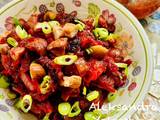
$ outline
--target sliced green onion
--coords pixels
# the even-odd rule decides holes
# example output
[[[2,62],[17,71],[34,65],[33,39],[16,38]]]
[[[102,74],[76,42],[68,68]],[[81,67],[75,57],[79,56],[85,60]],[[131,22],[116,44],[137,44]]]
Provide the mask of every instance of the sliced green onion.
[[[114,92],[116,93],[109,93],[107,97],[109,103],[110,102],[111,102],[115,100],[118,96],[118,92]]]
[[[4,88],[4,89],[9,87],[10,83],[8,82],[8,78],[6,76],[2,75],[0,78],[0,88]]]
[[[52,31],[52,29],[49,23],[48,22],[44,22],[42,23],[37,23],[36,27],[34,28],[38,29],[41,28],[43,33],[46,34],[50,34]]]
[[[41,82],[40,86],[40,90],[42,94],[46,94],[48,91],[50,87],[51,79],[51,77],[47,75],[43,78],[42,84]]]
[[[110,33],[106,40],[110,40],[119,38],[119,35],[117,34]]]
[[[89,48],[87,49],[86,50],[87,54],[89,55],[93,53],[93,50]]]
[[[128,71],[128,67],[126,67],[124,72],[127,77],[129,73]]]
[[[10,91],[7,93],[8,98],[10,99],[14,99],[18,96],[16,94]]]
[[[18,36],[22,39],[24,39],[28,37],[28,34],[25,30],[24,28],[23,30],[19,24],[16,28],[16,32]]]
[[[86,98],[88,101],[92,101],[98,98],[100,94],[99,93],[99,92],[95,90],[96,91],[93,91],[88,94],[87,94]]]
[[[31,109],[32,103],[32,97],[29,95],[25,95],[24,97],[17,102],[16,107],[21,109],[22,111],[26,113]]]
[[[18,25],[21,27],[22,27],[21,23],[19,21],[16,17],[13,17],[13,22],[15,26],[19,26]]]
[[[81,94],[86,95],[87,93],[87,89],[84,85],[83,89],[83,93]]]
[[[121,81],[123,79],[122,75],[119,75]]]
[[[44,34],[50,34],[52,31],[51,27],[47,22],[43,22],[42,25],[42,30]]]
[[[81,112],[81,110],[79,106],[79,102],[78,101],[74,103],[68,115],[68,117],[73,117],[78,116]]]
[[[63,102],[65,103],[60,103],[58,106],[58,112],[62,115],[64,116],[69,114],[69,113],[71,109],[71,105],[67,102]]]
[[[54,60],[54,64],[55,63],[59,65],[70,65],[74,63],[74,61],[75,63],[78,58],[77,55],[63,55],[58,57],[57,56]]]
[[[94,26],[97,27],[98,26],[99,18],[100,15],[99,14],[95,17],[94,22]]]
[[[86,112],[84,115],[84,119],[87,120],[96,120],[97,119],[94,113],[92,112]]]
[[[12,46],[15,47],[19,46],[18,45],[18,43],[14,38],[10,37],[8,38],[7,39],[7,43]]]
[[[98,39],[105,40],[106,40],[108,36],[108,34],[109,34],[107,29],[103,28],[95,28],[97,29],[93,30],[93,32],[96,38],[97,37]]]
[[[128,65],[124,63],[114,63],[120,68],[127,68]]]
[[[82,22],[78,20],[75,20],[76,23],[78,23],[77,26],[79,31],[83,31],[85,28],[85,24]]]
[[[82,25],[80,24],[78,24],[76,25],[79,31],[83,31],[84,29]]]
[[[101,110],[97,109],[95,110],[93,110],[93,112],[95,115],[96,116],[101,119],[105,119],[107,116],[107,114],[103,114]]]
[[[42,120],[51,120],[49,118],[51,113],[47,113]]]
[[[85,120],[98,120],[105,119],[107,116],[107,114],[103,114],[101,111],[96,109],[97,110],[95,110],[92,112],[86,112],[84,115]]]
[[[48,22],[45,22],[41,23],[37,23],[35,29],[37,29],[41,28],[43,33],[46,34],[50,34],[52,31],[51,24],[50,26],[51,22],[50,24]]]
[[[60,26],[60,23],[57,21],[51,21],[49,22],[48,22],[51,27],[58,26]]]
[[[124,63],[114,63],[120,68],[124,68],[125,69],[124,72],[127,77],[128,75],[128,65]]]

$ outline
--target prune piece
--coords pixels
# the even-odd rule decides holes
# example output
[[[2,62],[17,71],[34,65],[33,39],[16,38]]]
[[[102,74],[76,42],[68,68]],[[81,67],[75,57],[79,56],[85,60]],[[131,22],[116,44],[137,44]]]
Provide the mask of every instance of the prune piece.
[[[68,50],[70,51],[68,52],[73,52],[73,53],[77,52],[80,48],[80,40],[76,38],[77,39],[75,39],[71,41],[70,41]]]
[[[108,27],[107,28],[110,33],[114,33],[115,29],[116,29],[115,25],[108,25]]]
[[[38,15],[38,22],[43,22],[44,21],[43,17],[44,19],[44,13],[42,13]]]

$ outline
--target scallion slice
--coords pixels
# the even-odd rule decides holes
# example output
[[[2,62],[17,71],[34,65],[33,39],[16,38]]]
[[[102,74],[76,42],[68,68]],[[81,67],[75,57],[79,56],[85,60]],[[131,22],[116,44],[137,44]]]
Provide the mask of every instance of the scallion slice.
[[[51,27],[58,26],[60,26],[60,23],[57,21],[50,21],[48,22]]]
[[[70,65],[74,63],[74,61],[75,63],[78,58],[77,55],[63,55],[58,57],[57,56],[54,60],[54,64],[55,63],[59,65]]]
[[[93,32],[96,38],[100,39],[101,40],[106,40],[108,36],[109,33],[107,29],[103,28],[97,28],[93,30]]]
[[[51,120],[49,118],[51,113],[47,113],[42,120]]]
[[[82,22],[78,20],[75,20],[76,23],[78,23],[77,26],[79,31],[83,31],[85,28],[85,24]]]
[[[21,23],[19,21],[16,17],[13,17],[13,22],[15,26],[19,26],[18,25],[21,27],[22,27]]]
[[[65,103],[60,103],[58,106],[58,112],[62,115],[64,116],[69,114],[69,113],[71,109],[71,105],[67,102],[63,102]]]
[[[44,34],[50,34],[52,31],[51,27],[47,22],[43,22],[42,25],[42,30]]]
[[[42,94],[46,94],[47,93],[49,88],[50,88],[51,82],[51,77],[47,75],[43,78],[42,84],[41,82],[40,86],[40,90]]]
[[[87,89],[84,85],[83,89],[83,93],[81,94],[86,95],[87,93]]]
[[[8,78],[6,76],[2,75],[1,77],[0,75],[0,88],[8,88],[10,84],[8,81]]]
[[[79,102],[78,101],[74,103],[68,115],[68,117],[73,117],[78,116],[81,112],[81,110],[79,106]]]
[[[24,39],[28,37],[28,34],[25,30],[24,28],[23,30],[19,24],[16,28],[16,32],[18,36],[22,39]]]
[[[114,92],[116,93],[109,93],[107,97],[109,103],[110,102],[111,102],[115,100],[118,96],[118,92]]]
[[[10,91],[7,93],[8,98],[10,99],[14,99],[18,96],[16,94]]]
[[[97,90],[93,91],[87,94],[86,98],[88,101],[92,101],[98,98],[100,94],[99,95],[99,91],[95,91]]]
[[[15,47],[19,46],[18,45],[18,43],[14,38],[10,37],[8,38],[7,39],[7,43],[12,46]]]
[[[96,120],[97,119],[94,113],[92,112],[86,112],[84,115],[84,119],[87,120]]]
[[[22,98],[20,98],[16,105],[16,107],[21,109],[22,111],[26,113],[31,109],[32,103],[32,97],[30,95],[26,95]]]
[[[114,63],[118,66],[116,67],[122,68],[126,68],[128,65],[124,63]]]

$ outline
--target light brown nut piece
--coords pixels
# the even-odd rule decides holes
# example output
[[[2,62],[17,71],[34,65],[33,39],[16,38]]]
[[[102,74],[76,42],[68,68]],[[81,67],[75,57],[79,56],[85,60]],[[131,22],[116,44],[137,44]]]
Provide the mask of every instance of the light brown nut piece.
[[[79,58],[75,63],[77,69],[79,74],[81,75],[79,76],[84,76],[86,72],[87,72],[89,68],[86,61],[85,62],[84,58]]]
[[[91,54],[93,55],[91,56],[98,58],[102,58],[107,54],[108,50],[108,49],[100,45],[94,45],[96,46],[91,46],[87,51]]]
[[[55,39],[58,39],[64,35],[64,32],[62,27],[57,25],[53,26],[52,27],[53,34]]]
[[[30,75],[32,79],[39,79],[46,75],[46,73],[44,69],[40,64],[36,63],[31,63],[30,66]]]
[[[9,53],[12,59],[16,61],[17,60],[22,56],[25,51],[25,48],[23,47],[18,47],[14,48],[15,47],[11,48],[11,51],[10,49]]]
[[[65,87],[75,88],[73,89],[75,89],[80,87],[82,80],[83,79],[79,76],[74,75],[69,77],[68,76],[64,76],[63,79],[64,80],[61,85]]]
[[[78,32],[78,29],[76,25],[72,23],[66,23],[63,28],[63,29],[65,36],[70,37],[68,38],[72,38],[75,37]]]
[[[54,41],[53,41],[48,45],[47,50],[50,50],[56,48],[66,48],[67,46],[67,42],[68,38],[60,38],[58,39]]]

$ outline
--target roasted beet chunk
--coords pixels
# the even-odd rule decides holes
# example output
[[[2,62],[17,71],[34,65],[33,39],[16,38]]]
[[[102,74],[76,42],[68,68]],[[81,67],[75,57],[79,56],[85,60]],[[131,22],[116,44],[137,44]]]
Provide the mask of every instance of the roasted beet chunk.
[[[26,48],[27,48],[31,51],[34,51],[38,53],[38,54],[43,56],[46,52],[47,44],[46,40],[45,40],[41,38],[33,38],[35,37],[27,39]]]
[[[84,77],[84,81],[87,86],[89,85],[91,81],[96,81],[100,75],[104,72],[105,72],[106,68],[104,63],[102,61],[98,61],[93,59],[94,60],[92,60],[88,62],[89,70],[87,71],[85,76]]]
[[[53,106],[50,104],[52,103],[46,102],[37,103],[39,102],[33,102],[31,110],[31,112],[37,115],[38,115],[39,119],[40,118],[44,116],[48,113],[52,113],[54,110]]]
[[[33,91],[37,91],[38,89],[36,88],[40,88],[38,86],[38,82],[36,81],[31,80],[28,74],[27,76],[27,73],[21,72],[20,72],[19,75],[20,75],[20,79],[21,79],[28,90]]]
[[[114,79],[110,78],[106,76],[103,76],[99,77],[99,78],[95,83],[94,85],[98,87],[99,88],[106,90],[109,92],[113,92],[114,93],[115,92],[114,83]]]
[[[24,54],[25,50],[25,48],[23,47],[18,47],[14,48],[10,48],[12,49],[9,51],[11,57],[14,61],[19,60],[22,55]]]

